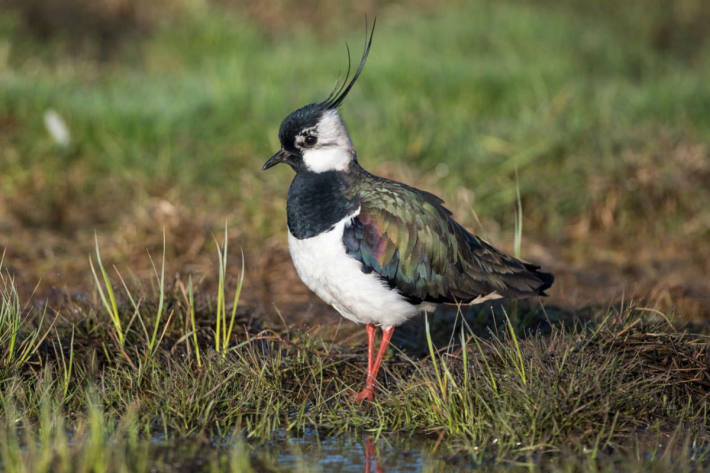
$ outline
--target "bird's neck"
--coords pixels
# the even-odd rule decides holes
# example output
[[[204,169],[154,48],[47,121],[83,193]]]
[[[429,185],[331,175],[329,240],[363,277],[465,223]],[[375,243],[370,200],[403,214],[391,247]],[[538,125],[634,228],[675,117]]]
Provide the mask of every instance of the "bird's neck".
[[[353,169],[353,165],[360,169],[354,162],[347,171],[327,171],[318,173],[307,171],[301,171],[296,174],[289,189],[287,203],[287,213],[289,232],[298,239],[310,238],[330,229],[343,219],[352,214],[358,209],[359,203],[353,191],[354,180],[357,170]]]

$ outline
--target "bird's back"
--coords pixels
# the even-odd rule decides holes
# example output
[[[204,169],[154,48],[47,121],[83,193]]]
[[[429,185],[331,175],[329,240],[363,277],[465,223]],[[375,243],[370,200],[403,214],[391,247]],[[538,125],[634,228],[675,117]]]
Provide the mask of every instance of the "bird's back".
[[[351,192],[359,204],[360,212],[345,230],[343,238],[347,253],[361,262],[363,271],[374,272],[413,303],[428,302],[442,303],[475,302],[485,298],[543,295],[545,290],[552,285],[553,275],[539,271],[539,267],[519,260],[498,250],[480,238],[470,233],[453,219],[451,212],[443,206],[443,201],[434,195],[398,182],[374,176],[357,166]]]

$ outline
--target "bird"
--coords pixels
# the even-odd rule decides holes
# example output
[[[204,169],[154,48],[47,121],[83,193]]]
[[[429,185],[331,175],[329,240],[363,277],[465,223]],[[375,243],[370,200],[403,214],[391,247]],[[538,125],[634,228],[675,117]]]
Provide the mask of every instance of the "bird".
[[[438,304],[474,304],[493,299],[544,296],[554,281],[553,274],[541,271],[539,266],[522,261],[497,249],[459,224],[438,196],[405,184],[371,174],[359,164],[356,151],[339,109],[363,71],[372,45],[376,20],[369,29],[366,19],[365,42],[360,62],[351,78],[349,47],[347,73],[325,100],[304,106],[287,115],[280,124],[278,135],[281,148],[264,163],[263,171],[283,162],[295,171],[286,198],[289,253],[298,275],[308,288],[348,320],[365,325],[368,341],[367,373],[364,388],[353,397],[356,402],[373,401],[377,375],[395,328],[423,311],[431,312]],[[374,350],[377,327],[383,332],[376,356]]]

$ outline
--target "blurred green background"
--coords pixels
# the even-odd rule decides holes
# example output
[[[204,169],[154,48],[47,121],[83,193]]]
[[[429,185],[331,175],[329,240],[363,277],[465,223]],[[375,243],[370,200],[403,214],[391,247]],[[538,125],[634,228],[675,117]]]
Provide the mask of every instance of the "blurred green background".
[[[212,235],[228,221],[235,255],[243,248],[248,266],[244,298],[255,312],[270,312],[274,303],[288,313],[312,308],[314,301],[297,281],[286,252],[285,195],[292,172],[284,167],[263,174],[261,164],[278,146],[277,132],[281,119],[293,109],[325,97],[346,67],[345,42],[357,56],[364,36],[364,17],[378,16],[373,49],[363,75],[342,108],[364,168],[439,193],[466,226],[505,249],[512,250],[517,185],[523,203],[523,257],[544,264],[559,276],[551,300],[563,305],[605,304],[618,297],[633,297],[697,321],[710,317],[710,167],[710,8],[704,0],[583,1],[579,0],[370,1],[349,6],[315,0],[259,2],[254,0],[175,1],[99,0],[5,0],[0,5],[0,247],[6,248],[5,264],[29,290],[40,280],[40,292],[72,294],[91,291],[87,259],[96,231],[107,259],[149,273],[145,250],[158,253],[165,229],[172,272],[198,271],[215,263]],[[48,131],[47,120],[64,123],[70,135],[64,143]]]

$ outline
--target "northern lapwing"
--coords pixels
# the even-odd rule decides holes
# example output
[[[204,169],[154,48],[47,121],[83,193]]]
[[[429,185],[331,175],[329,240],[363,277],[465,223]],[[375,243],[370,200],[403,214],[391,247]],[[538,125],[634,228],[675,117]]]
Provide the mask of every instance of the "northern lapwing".
[[[521,261],[498,250],[457,223],[438,197],[405,184],[373,175],[360,166],[352,141],[338,111],[363,69],[371,47],[375,23],[366,31],[365,48],[359,65],[351,79],[349,66],[345,78],[324,101],[307,105],[289,114],[281,123],[279,133],[281,148],[263,166],[264,171],[279,163],[287,163],[296,173],[288,191],[287,204],[288,241],[293,263],[301,280],[322,299],[349,320],[365,325],[368,337],[368,364],[365,388],[354,397],[357,401],[372,400],[378,370],[395,328],[423,310],[432,310],[435,304],[446,303],[474,304],[491,299],[543,295],[553,282],[553,275],[540,271],[538,266]],[[376,325],[382,329],[382,340],[375,358],[374,347]]]

